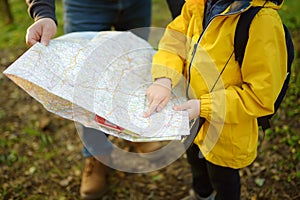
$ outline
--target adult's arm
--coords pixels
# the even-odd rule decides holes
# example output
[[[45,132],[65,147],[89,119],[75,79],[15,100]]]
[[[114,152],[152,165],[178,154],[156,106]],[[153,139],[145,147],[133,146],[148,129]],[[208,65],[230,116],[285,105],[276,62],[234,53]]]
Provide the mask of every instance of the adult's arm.
[[[28,6],[28,12],[31,17],[36,21],[42,18],[51,18],[57,25],[57,21],[55,13],[55,0],[26,0],[26,2]]]

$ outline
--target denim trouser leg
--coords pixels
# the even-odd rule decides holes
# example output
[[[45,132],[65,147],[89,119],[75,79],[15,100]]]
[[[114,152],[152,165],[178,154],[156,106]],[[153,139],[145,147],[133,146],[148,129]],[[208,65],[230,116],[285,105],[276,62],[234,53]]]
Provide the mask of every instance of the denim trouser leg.
[[[83,130],[82,141],[84,145],[84,148],[82,149],[82,153],[84,157],[96,156],[103,155],[110,155],[112,151],[112,144],[108,138],[107,139],[107,135],[100,131],[95,129],[89,128],[83,126]]]
[[[218,193],[215,198],[217,200],[228,200],[226,199],[235,200],[240,200],[240,186],[241,188],[240,181],[239,170],[220,166],[213,164],[209,162],[204,158],[199,158],[199,150],[198,145],[192,144],[190,148],[187,150],[187,154],[188,160],[191,166],[193,178],[193,188],[198,195],[202,197],[208,197],[214,190]]]
[[[65,33],[84,31],[104,31],[111,30],[113,26],[118,31],[123,31],[143,27],[149,27],[151,22],[151,0],[79,0],[63,0],[64,8],[64,27]],[[94,129],[83,127],[83,134],[82,139],[85,146],[82,151],[85,158],[93,155],[107,155],[111,153],[112,149],[112,145],[103,132]],[[147,32],[146,33],[136,34],[146,39],[147,37]]]
[[[85,0],[64,0],[64,28],[66,33],[78,31],[104,31],[111,30],[113,26],[117,31],[124,31],[137,28],[145,27],[149,27],[151,24],[151,0]]]

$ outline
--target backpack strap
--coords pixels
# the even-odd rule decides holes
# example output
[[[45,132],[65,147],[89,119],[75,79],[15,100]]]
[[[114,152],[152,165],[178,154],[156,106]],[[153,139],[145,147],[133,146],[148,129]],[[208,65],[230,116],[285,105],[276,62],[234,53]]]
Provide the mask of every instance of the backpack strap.
[[[262,7],[250,7],[248,10],[242,13],[237,24],[235,32],[234,45],[235,59],[239,64],[241,68],[245,51],[249,36],[249,31],[250,25],[254,17],[259,11]]]
[[[250,25],[254,17],[259,11],[262,7],[250,7],[248,10],[242,13],[237,24],[235,33],[234,44],[235,59],[239,64],[241,68],[242,66],[245,51],[249,36],[249,31]],[[284,32],[285,32],[286,46],[288,55],[287,66],[287,75],[281,91],[274,105],[274,111],[276,112],[286,93],[291,73],[291,66],[294,59],[294,48],[290,33],[289,32],[288,28],[283,24]],[[263,131],[264,131],[269,128],[270,128],[270,124],[269,120],[273,115],[272,113],[271,115],[259,117],[257,120],[258,121],[258,125],[261,126]]]
[[[250,25],[253,19],[262,7],[250,7],[248,10],[242,13],[237,24],[235,33],[234,44],[235,59],[239,64],[241,68],[242,66],[245,51],[249,36],[249,31]],[[267,116],[263,116],[265,117],[260,117],[257,119],[258,123],[258,126],[261,126],[263,131],[271,127],[270,126],[269,117]]]
[[[286,77],[281,90],[274,104],[274,113],[277,111],[283,99],[286,94],[290,80],[292,63],[294,59],[294,47],[292,39],[289,31],[285,24],[283,24],[283,26],[285,34],[286,46],[287,54],[288,58],[287,59],[287,72]],[[260,117],[257,119],[258,123],[258,125],[262,127],[263,131],[264,131],[269,128],[270,128],[270,124],[269,119],[275,114],[271,114],[266,116]]]
[[[265,130],[270,128],[271,127],[269,119],[270,119],[269,116],[264,116],[257,118],[258,126],[261,126],[262,129],[265,133]]]

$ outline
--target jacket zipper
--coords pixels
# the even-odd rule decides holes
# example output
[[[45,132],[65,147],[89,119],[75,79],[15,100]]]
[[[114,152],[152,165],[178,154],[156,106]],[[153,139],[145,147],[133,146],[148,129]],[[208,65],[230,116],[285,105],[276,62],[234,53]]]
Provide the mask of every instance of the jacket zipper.
[[[251,6],[247,6],[247,7],[242,9],[235,12],[232,12],[224,14],[219,14],[214,16],[209,20],[208,24],[204,30],[202,32],[199,37],[197,41],[193,46],[192,56],[191,60],[189,64],[187,76],[188,80],[187,82],[186,95],[187,98],[190,99],[189,96],[189,90],[191,78],[191,69],[192,65],[196,52],[197,49],[204,34],[209,27],[211,23],[216,17],[221,16],[228,16],[244,12],[244,11],[250,7]],[[230,58],[232,56],[231,54]],[[215,82],[214,86],[216,84]],[[218,81],[217,79],[216,81]],[[211,90],[210,92],[212,92]]]

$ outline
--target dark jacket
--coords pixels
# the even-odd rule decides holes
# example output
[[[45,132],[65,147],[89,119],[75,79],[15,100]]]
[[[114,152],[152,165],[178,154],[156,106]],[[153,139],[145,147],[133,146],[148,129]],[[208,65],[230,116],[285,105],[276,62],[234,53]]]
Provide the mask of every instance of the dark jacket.
[[[57,21],[55,13],[55,0],[46,0],[48,1],[42,0],[26,0],[26,2],[28,5],[28,12],[31,17],[36,21],[39,19],[44,18],[50,18],[54,20],[57,25]]]

